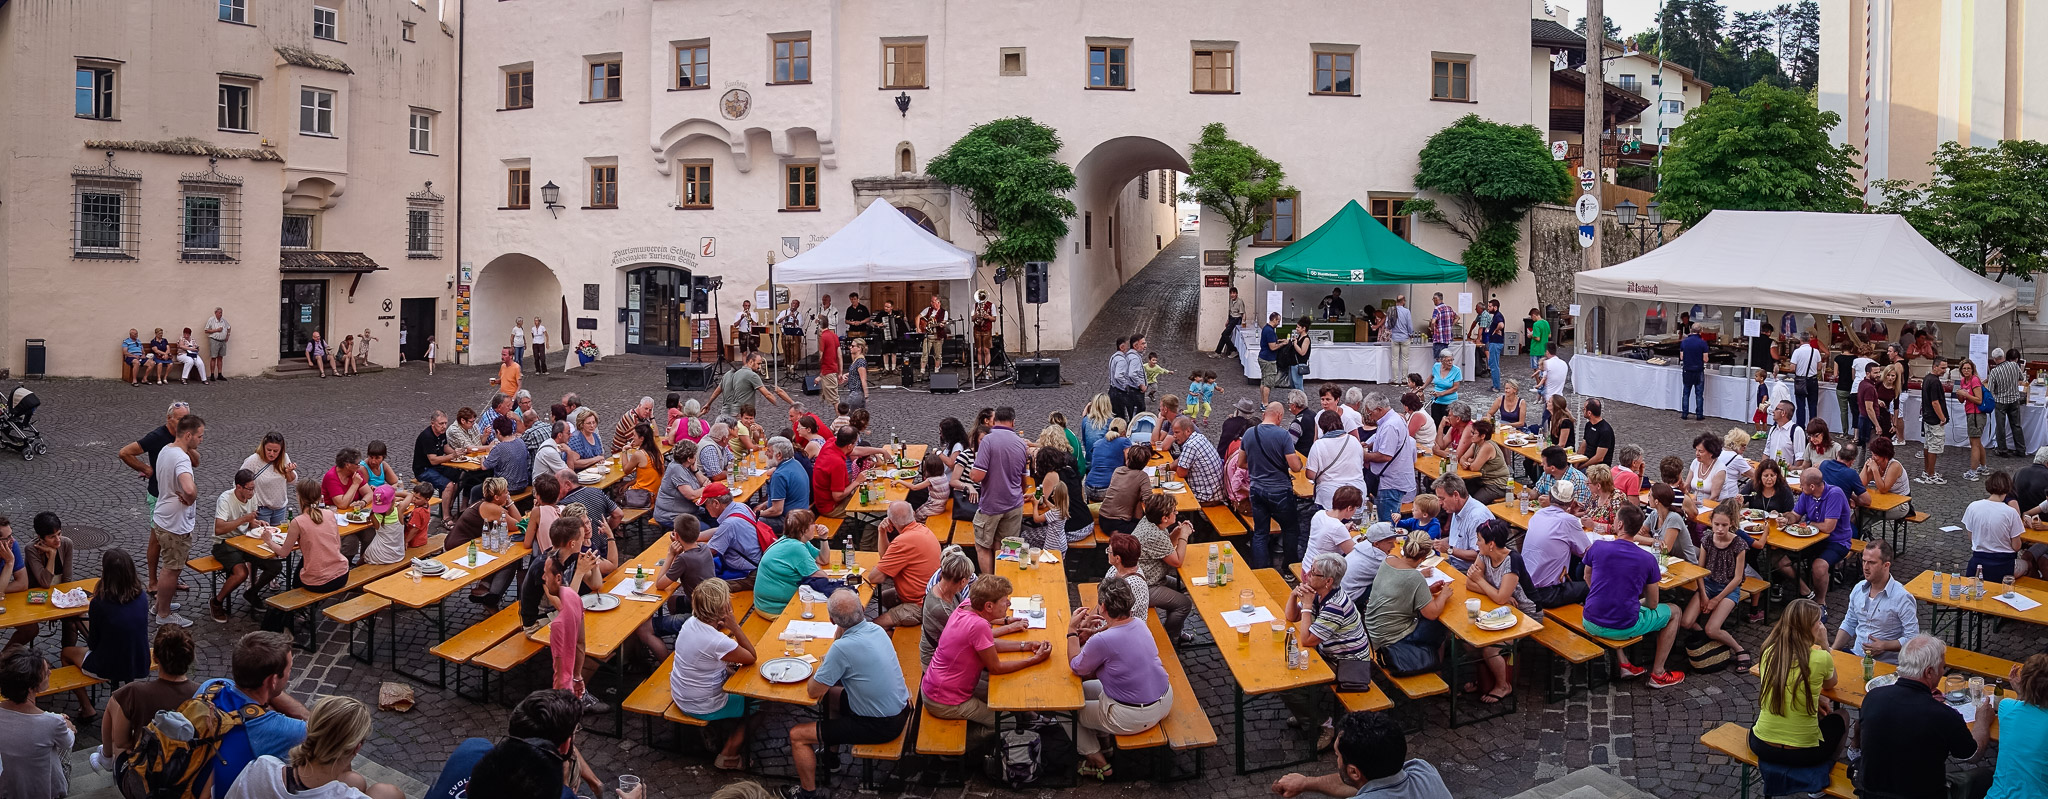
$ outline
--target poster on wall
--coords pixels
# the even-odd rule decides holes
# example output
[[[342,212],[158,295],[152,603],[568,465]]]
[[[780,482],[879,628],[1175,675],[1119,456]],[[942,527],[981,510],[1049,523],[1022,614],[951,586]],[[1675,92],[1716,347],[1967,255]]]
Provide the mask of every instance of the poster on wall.
[[[469,337],[471,306],[471,286],[474,275],[473,262],[464,261],[459,264],[456,292],[456,311],[453,352],[459,355],[467,353],[470,344]]]

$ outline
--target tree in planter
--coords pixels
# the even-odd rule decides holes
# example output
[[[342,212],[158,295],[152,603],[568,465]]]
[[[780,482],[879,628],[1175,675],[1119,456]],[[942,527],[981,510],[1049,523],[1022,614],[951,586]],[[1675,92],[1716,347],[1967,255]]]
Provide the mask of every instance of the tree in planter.
[[[1536,203],[1564,201],[1574,183],[1567,163],[1553,158],[1541,132],[1533,126],[1490,122],[1470,113],[1432,136],[1419,154],[1420,168],[1414,182],[1418,188],[1443,195],[1455,211],[1455,219],[1434,199],[1412,199],[1403,204],[1401,211],[1444,226],[1470,243],[1461,257],[1472,279],[1491,289],[1513,281],[1520,269],[1515,247],[1520,237],[1519,223]]]
[[[986,242],[981,258],[1020,278],[1026,261],[1050,261],[1057,257],[1059,243],[1068,232],[1067,220],[1077,216],[1076,205],[1064,196],[1076,186],[1076,178],[1069,166],[1052,158],[1062,145],[1055,130],[1022,116],[995,120],[976,126],[926,165],[926,174],[959,190],[967,200],[969,221]],[[1018,307],[1023,306],[1023,280],[1017,279]]]
[[[2006,140],[1993,147],[1966,147],[1953,142],[1942,142],[1930,163],[1935,169],[1932,178],[1923,184],[1901,179],[1877,181],[1874,185],[1885,199],[1875,210],[1904,216],[1920,234],[1964,266],[1998,280],[2008,275],[2022,280],[2048,269],[2048,144],[2027,140]]]
[[[1284,170],[1278,162],[1266,157],[1255,148],[1231,138],[1222,123],[1210,123],[1204,127],[1201,138],[1191,146],[1190,170],[1180,199],[1196,202],[1216,213],[1228,231],[1229,284],[1235,286],[1240,241],[1258,233],[1268,220],[1274,199],[1293,195],[1294,189],[1284,184]]]
[[[1761,84],[1735,92],[1718,92],[1687,114],[1685,123],[1675,131],[1661,166],[1663,182],[1657,196],[1664,215],[1690,227],[1714,209],[1860,212],[1864,205],[1850,175],[1857,151],[1852,145],[1831,145],[1827,132],[1841,121],[1838,114],[1820,111],[1804,92]]]

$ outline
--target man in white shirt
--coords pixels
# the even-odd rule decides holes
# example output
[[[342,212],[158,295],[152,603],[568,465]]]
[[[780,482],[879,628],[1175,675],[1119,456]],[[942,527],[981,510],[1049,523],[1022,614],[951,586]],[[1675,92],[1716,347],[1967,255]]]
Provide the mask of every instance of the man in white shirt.
[[[1913,595],[1890,575],[1893,552],[1891,542],[1880,538],[1872,538],[1862,553],[1862,564],[1866,578],[1851,591],[1845,616],[1833,642],[1833,648],[1871,657],[1887,663],[1896,663],[1904,644],[1919,634],[1917,607]]]
[[[513,361],[518,362],[523,361],[525,354],[526,336],[525,321],[522,317],[516,319],[512,330],[510,342]]]
[[[754,333],[754,326],[755,322],[751,301],[743,300],[741,309],[734,318],[732,324],[735,334],[735,342],[741,353],[749,353],[758,350],[758,339]]]
[[[531,474],[536,478],[543,474],[557,474],[569,470],[563,453],[570,434],[571,425],[558,421],[552,425],[549,438],[543,441],[533,454],[531,469]]]
[[[530,339],[535,371],[539,374],[548,374],[548,368],[546,359],[547,329],[538,315],[533,322]]]
[[[224,319],[223,309],[217,307],[204,324],[204,333],[208,339],[207,350],[209,365],[208,373],[216,380],[228,380],[222,369],[222,362],[231,332],[231,324]]]
[[[831,295],[827,294],[821,294],[818,308],[811,316],[811,331],[814,335],[828,329],[838,332],[841,318],[841,311],[833,307]]]
[[[1800,449],[1806,440],[1802,424],[1796,424],[1792,419],[1794,411],[1792,402],[1779,401],[1772,409],[1773,424],[1767,434],[1765,446],[1762,454],[1764,460],[1778,460],[1788,466],[1798,461]]]
[[[1341,421],[1340,429],[1349,435],[1363,425],[1363,418],[1359,412],[1342,402],[1344,390],[1335,384],[1325,383],[1318,390],[1320,409],[1318,413],[1318,421],[1324,413],[1337,413]]]
[[[1564,394],[1569,371],[1569,364],[1554,352],[1545,355],[1534,376],[1537,381],[1546,407],[1551,396]]]
[[[244,468],[234,475],[234,485],[217,497],[214,526],[216,540],[212,555],[226,567],[229,575],[211,601],[211,614],[216,622],[228,622],[228,602],[236,588],[248,581],[253,570],[257,578],[249,586],[246,594],[253,605],[258,600],[260,593],[282,569],[283,561],[273,558],[254,558],[227,544],[226,539],[248,533],[258,522],[258,503],[255,497],[255,473]]]
[[[174,441],[159,452],[153,468],[162,493],[152,514],[152,536],[158,543],[158,575],[155,587],[157,623],[190,627],[193,621],[174,613],[173,600],[177,592],[180,573],[189,558],[192,533],[196,523],[196,505],[197,497],[192,455],[196,452],[203,438],[205,422],[197,415],[189,415],[178,421]]]
[[[1795,419],[1797,426],[1803,428],[1807,420],[1813,418],[1818,413],[1819,379],[1826,361],[1816,344],[1817,340],[1812,332],[1805,339],[1792,355],[1794,374],[1793,392],[1796,403]]]

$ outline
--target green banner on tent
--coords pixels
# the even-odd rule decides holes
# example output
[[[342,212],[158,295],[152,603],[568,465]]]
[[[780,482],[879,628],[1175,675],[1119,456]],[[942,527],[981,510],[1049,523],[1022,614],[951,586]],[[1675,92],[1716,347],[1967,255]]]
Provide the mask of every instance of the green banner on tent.
[[[1284,249],[1258,257],[1255,261],[1256,273],[1276,283],[1346,284],[1459,283],[1468,280],[1467,270],[1460,264],[1429,253],[1400,238],[1353,200],[1317,229]]]

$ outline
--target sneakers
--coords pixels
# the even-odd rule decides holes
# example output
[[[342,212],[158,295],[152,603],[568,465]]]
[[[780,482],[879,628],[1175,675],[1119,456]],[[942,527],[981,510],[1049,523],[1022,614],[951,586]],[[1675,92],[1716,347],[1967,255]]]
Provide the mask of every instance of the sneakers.
[[[1633,679],[1641,677],[1648,672],[1647,668],[1641,667],[1626,663],[1619,664],[1620,675],[1626,679]]]
[[[1318,753],[1329,750],[1336,740],[1336,732],[1333,726],[1322,727],[1317,740],[1315,749]]]
[[[823,791],[804,791],[800,785],[792,783],[781,787],[778,793],[782,799],[814,799],[828,795]]]
[[[1932,473],[1930,474],[1924,474],[1918,477],[1913,478],[1914,483],[1926,485],[1946,485],[1946,480],[1938,473]]]
[[[1962,474],[1963,479],[1974,482],[1982,479],[1985,475],[1985,469],[1981,467],[1968,470]]]
[[[169,624],[188,628],[193,626],[194,622],[173,611],[172,615],[166,616],[160,616],[156,618],[156,622],[160,625]]]
[[[1686,680],[1683,672],[1672,670],[1660,675],[1652,675],[1647,683],[1651,689],[1661,689],[1675,686]]]
[[[586,693],[581,697],[582,713],[589,715],[599,715],[609,712],[611,708],[605,703],[599,700],[592,694]]]
[[[89,764],[93,772],[97,774],[111,772],[113,767],[113,762],[104,760],[102,756],[103,748],[97,748],[89,754]]]
[[[209,601],[210,611],[212,619],[218,623],[227,623],[229,619],[229,614],[225,603],[220,598],[216,597]]]

